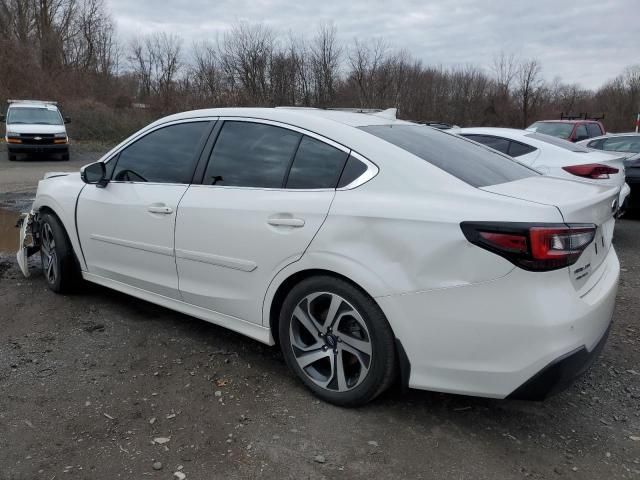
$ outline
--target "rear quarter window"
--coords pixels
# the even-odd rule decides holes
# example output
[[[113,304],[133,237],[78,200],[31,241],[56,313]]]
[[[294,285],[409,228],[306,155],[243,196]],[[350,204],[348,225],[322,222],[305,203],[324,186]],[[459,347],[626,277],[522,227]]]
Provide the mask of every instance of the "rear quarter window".
[[[475,187],[482,187],[519,180],[539,174],[506,156],[458,136],[440,130],[418,125],[377,125],[373,126],[360,127],[360,129],[407,151],[443,170],[457,178]]]

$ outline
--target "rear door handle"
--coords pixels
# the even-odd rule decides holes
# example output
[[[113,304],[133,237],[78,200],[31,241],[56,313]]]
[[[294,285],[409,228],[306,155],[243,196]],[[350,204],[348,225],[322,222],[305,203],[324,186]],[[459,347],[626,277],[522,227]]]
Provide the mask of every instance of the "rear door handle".
[[[277,217],[268,219],[268,224],[274,226],[284,226],[295,227],[299,228],[305,225],[304,219],[296,218],[290,218]]]
[[[173,210],[172,208],[165,205],[161,205],[153,204],[147,207],[147,210],[152,213],[161,214],[170,214],[174,211]]]

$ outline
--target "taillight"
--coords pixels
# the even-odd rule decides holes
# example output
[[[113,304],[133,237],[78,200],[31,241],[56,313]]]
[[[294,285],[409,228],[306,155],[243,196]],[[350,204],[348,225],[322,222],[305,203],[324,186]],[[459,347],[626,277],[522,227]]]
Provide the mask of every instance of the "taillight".
[[[581,165],[576,165],[561,167],[566,171],[574,175],[585,178],[598,179],[608,179],[609,175],[618,173],[619,169],[605,165],[599,164],[583,164]]]
[[[592,224],[569,225],[565,224],[533,224],[525,223],[461,222],[461,229],[469,242],[503,257],[525,270],[538,271],[548,271],[563,268],[574,264],[586,248],[594,239],[597,227]]]

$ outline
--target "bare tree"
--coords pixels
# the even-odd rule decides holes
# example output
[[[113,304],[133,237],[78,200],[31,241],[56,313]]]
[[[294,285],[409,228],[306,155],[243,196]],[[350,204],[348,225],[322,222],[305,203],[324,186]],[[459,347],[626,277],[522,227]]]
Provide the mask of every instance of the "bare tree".
[[[336,29],[334,25],[325,24],[320,26],[311,44],[310,51],[310,58],[313,75],[315,95],[315,104],[319,106],[327,106],[331,105],[335,97],[336,89],[339,73],[338,71],[341,58],[342,50],[337,44],[336,35]]]
[[[537,60],[533,59],[521,63],[516,76],[516,94],[520,108],[522,129],[529,125],[530,117],[540,100],[543,88],[543,81],[541,77],[541,67]]]

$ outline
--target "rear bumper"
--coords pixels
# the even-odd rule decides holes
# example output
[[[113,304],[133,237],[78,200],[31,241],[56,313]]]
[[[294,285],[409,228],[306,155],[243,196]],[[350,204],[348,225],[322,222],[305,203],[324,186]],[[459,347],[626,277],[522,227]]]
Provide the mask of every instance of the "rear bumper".
[[[611,321],[614,309],[620,268],[615,250],[611,248],[602,264],[592,273],[595,282],[585,291],[576,291],[566,269],[550,272],[529,272],[516,268],[506,276],[492,281],[457,287],[376,298],[406,354],[409,373],[408,386],[412,388],[495,398],[507,398],[553,365],[566,358],[573,357],[544,375],[545,383],[552,383],[546,394],[552,392],[583,369],[568,365],[578,364],[587,365],[583,350],[589,354],[588,361],[595,356]],[[558,368],[564,372],[558,376]]]
[[[56,153],[63,154],[69,152],[69,143],[65,144],[51,144],[43,145],[21,144],[7,144],[7,150],[12,154],[24,154],[47,153]]]
[[[548,397],[565,389],[586,372],[596,359],[605,345],[610,329],[610,325],[593,349],[590,351],[583,346],[556,359],[513,392],[508,397],[509,399],[528,400],[543,400]]]

